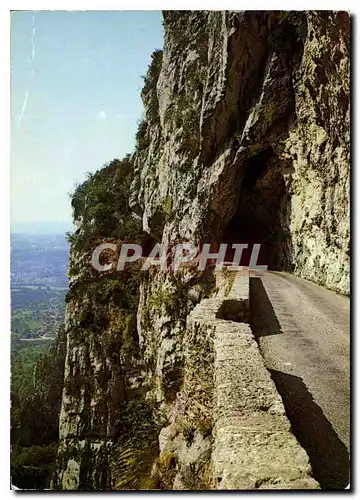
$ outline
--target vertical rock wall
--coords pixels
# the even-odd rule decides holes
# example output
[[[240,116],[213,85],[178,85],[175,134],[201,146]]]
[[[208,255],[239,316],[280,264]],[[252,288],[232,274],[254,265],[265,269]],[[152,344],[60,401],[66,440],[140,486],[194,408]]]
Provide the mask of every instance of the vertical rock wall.
[[[230,221],[237,213],[244,216],[233,238],[256,237],[269,247],[268,264],[274,268],[287,269],[341,293],[349,294],[349,164],[350,158],[349,133],[349,15],[343,12],[267,12],[164,12],[165,45],[158,76],[145,102],[148,125],[146,134],[148,145],[137,158],[137,190],[134,197],[142,211],[144,228],[157,233],[164,242],[186,239],[220,241]],[[259,230],[249,235],[246,231],[244,217],[257,227],[261,214],[253,219],[261,203],[271,205],[270,231]],[[257,155],[261,166],[250,187],[243,182],[247,170],[252,170]],[[150,108],[153,114],[157,105],[156,125],[151,125]],[[251,203],[244,206],[249,196]]]
[[[165,32],[164,50],[154,52],[143,90],[145,117],[139,128],[134,156],[135,174],[128,195],[134,219],[141,218],[143,229],[153,241],[171,245],[180,241],[219,243],[225,238],[229,242],[263,243],[266,248],[264,257],[272,268],[289,270],[344,294],[349,294],[349,120],[349,15],[343,12],[226,12],[172,11],[163,13]],[[199,331],[186,329],[188,315],[201,300],[215,296],[216,288],[211,277],[189,269],[175,275],[168,271],[154,270],[139,277],[136,354],[119,357],[124,331],[120,307],[116,300],[101,301],[99,294],[92,294],[83,275],[89,258],[84,248],[71,252],[80,285],[67,306],[67,353],[65,385],[60,423],[59,466],[55,486],[60,489],[105,489],[114,487],[110,462],[123,402],[132,398],[139,388],[153,406],[159,433],[160,456],[152,465],[157,488],[192,488],[197,481],[204,488],[215,487],[209,469],[209,459],[213,445],[212,394],[213,333],[210,327]],[[111,227],[121,226],[124,219],[115,197],[111,209],[115,214]],[[175,456],[181,454],[184,476],[178,476]],[[106,290],[109,298],[117,297],[115,288]],[[102,238],[112,233],[103,225]]]

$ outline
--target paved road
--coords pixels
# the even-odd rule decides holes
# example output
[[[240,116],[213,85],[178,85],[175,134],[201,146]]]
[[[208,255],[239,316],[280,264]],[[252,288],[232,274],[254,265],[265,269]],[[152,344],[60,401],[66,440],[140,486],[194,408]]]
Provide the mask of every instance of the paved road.
[[[250,271],[251,325],[254,334],[257,339],[266,364],[283,399],[294,433],[298,440],[307,451],[312,465],[314,475],[324,489],[345,488],[349,481],[350,410],[350,324],[349,299],[303,279],[281,272],[270,272]]]

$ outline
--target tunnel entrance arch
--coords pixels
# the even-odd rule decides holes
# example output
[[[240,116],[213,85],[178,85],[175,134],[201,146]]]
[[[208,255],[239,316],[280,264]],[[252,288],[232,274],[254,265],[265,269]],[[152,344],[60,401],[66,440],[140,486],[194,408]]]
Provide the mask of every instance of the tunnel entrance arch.
[[[268,265],[269,269],[279,270],[291,268],[290,257],[290,232],[289,227],[290,215],[290,197],[287,191],[284,175],[291,173],[292,168],[275,154],[272,148],[268,147],[255,154],[246,161],[239,180],[237,206],[234,214],[225,227],[222,237],[222,242],[230,244],[239,243],[248,244],[248,249],[243,251],[242,265],[249,265],[253,244],[260,243],[261,247],[258,263]],[[230,250],[230,246],[225,260],[231,261],[235,250]]]

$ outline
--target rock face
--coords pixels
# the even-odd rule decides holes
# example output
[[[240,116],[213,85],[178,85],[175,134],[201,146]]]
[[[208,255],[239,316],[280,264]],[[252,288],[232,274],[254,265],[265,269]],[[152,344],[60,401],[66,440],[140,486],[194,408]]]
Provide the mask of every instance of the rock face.
[[[349,18],[345,12],[164,12],[165,43],[161,66],[157,68],[152,90],[144,95],[147,120],[146,136],[148,146],[135,158],[138,172],[134,200],[142,212],[144,228],[159,235],[165,243],[183,239],[217,242],[225,240],[263,243],[266,248],[265,261],[271,268],[286,269],[344,294],[349,294]]]
[[[113,489],[121,477],[130,478],[117,487],[142,487],[133,476],[147,477],[147,488],[178,489],[318,487],[311,477],[306,455],[291,434],[279,397],[264,367],[258,369],[260,392],[250,382],[248,354],[257,350],[248,327],[233,326],[246,319],[229,296],[217,320],[229,329],[229,338],[211,322],[191,322],[206,300],[209,308],[232,290],[233,276],[227,272],[216,280],[211,270],[201,273],[190,265],[177,272],[152,268],[131,282],[132,298],[127,310],[136,311],[124,317],[124,304],[117,302],[118,284],[108,285],[111,275],[104,276],[99,293],[90,286],[89,266],[91,245],[105,240],[118,242],[130,234],[117,235],[116,228],[126,221],[142,221],[141,241],[158,242],[171,246],[179,242],[209,243],[215,248],[220,243],[262,243],[261,260],[271,268],[288,270],[343,294],[349,294],[349,15],[343,12],[246,12],[164,11],[165,49],[154,52],[142,93],[146,117],[139,127],[135,152],[130,163],[134,165],[128,201],[116,202],[122,177],[112,176],[105,190],[114,194],[111,203],[100,194],[94,179],[87,180],[85,200],[74,216],[80,225],[72,250],[72,286],[67,308],[67,359],[60,427],[59,466],[53,486],[58,489]],[[232,416],[236,419],[236,446],[229,454],[219,447],[219,440],[229,441],[229,431],[222,438],[216,406],[222,391],[216,381],[224,375],[256,401],[252,411]],[[125,435],[120,429],[134,398],[151,407],[158,445],[147,435],[149,425],[143,423],[143,449],[139,453],[133,428]],[[232,336],[240,355],[233,377],[230,366],[216,357]],[[114,465],[115,449],[130,450],[137,466],[133,469],[123,452],[119,456],[120,466]],[[274,411],[261,410],[262,389],[274,398]],[[112,213],[111,224],[97,223],[97,208]],[[246,461],[257,446],[257,475]],[[277,467],[271,468],[271,454],[279,455],[286,450]],[[250,418],[257,432],[250,437],[245,428]],[[231,402],[219,412],[227,418]],[[238,459],[244,464],[242,471],[233,466]],[[139,474],[138,466],[150,465]],[[89,244],[82,248],[85,234]]]

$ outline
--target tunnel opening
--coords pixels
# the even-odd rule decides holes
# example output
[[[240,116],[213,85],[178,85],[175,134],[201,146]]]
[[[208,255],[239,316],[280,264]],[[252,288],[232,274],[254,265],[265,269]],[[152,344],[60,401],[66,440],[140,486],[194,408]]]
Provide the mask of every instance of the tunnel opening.
[[[228,244],[228,250],[225,261],[232,261],[235,251],[231,248],[231,244],[238,243],[247,244],[248,248],[243,250],[242,258],[240,264],[249,267],[253,245],[257,243],[261,245],[257,263],[261,265],[267,265],[269,269],[280,270],[290,268],[290,232],[289,228],[290,218],[290,197],[287,192],[284,177],[284,171],[289,172],[289,166],[276,155],[271,146],[250,157],[245,163],[242,176],[239,180],[237,208],[233,216],[229,221],[223,233],[222,241]]]

